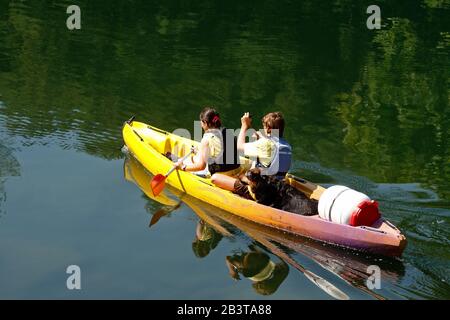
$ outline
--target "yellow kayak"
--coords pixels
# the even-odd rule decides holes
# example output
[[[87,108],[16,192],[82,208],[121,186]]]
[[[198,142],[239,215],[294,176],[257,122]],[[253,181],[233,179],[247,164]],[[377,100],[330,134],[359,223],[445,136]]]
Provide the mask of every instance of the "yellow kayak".
[[[248,200],[213,185],[209,179],[198,176],[192,173],[178,170],[169,176],[165,182],[175,188],[205,202],[246,219],[290,233],[337,245],[389,256],[400,256],[406,244],[406,240],[399,230],[385,219],[380,219],[371,226],[356,227],[334,223],[322,219],[318,216],[304,216],[284,211]],[[173,167],[172,161],[164,155],[168,152],[180,157],[189,153],[192,146],[199,148],[199,143],[195,141],[181,137],[138,121],[126,121],[123,127],[123,139],[130,153],[149,171],[153,174],[166,173]],[[287,174],[286,181],[313,199],[319,200],[324,188],[300,178]]]

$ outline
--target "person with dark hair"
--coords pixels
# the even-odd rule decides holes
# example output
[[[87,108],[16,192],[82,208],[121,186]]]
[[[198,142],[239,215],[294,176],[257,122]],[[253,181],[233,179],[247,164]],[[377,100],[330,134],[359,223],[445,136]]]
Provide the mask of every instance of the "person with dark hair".
[[[237,158],[236,144],[234,138],[231,142],[227,139],[226,128],[223,128],[219,113],[214,109],[210,107],[205,107],[200,114],[201,125],[204,132],[203,138],[200,143],[200,147],[196,155],[191,157],[190,161],[184,162],[185,163],[179,161],[174,164],[175,167],[184,171],[197,172],[201,172],[208,176],[212,175],[218,172],[231,175],[234,174],[240,170],[240,165]],[[231,150],[233,153],[233,160],[227,163],[227,150]],[[231,147],[227,144],[235,143]]]

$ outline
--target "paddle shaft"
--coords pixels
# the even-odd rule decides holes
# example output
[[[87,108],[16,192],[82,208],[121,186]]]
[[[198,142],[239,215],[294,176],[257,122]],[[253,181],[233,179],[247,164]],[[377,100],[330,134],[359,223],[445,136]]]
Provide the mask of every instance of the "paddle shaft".
[[[165,186],[165,181],[170,174],[174,172],[177,168],[175,166],[169,170],[166,174],[167,175],[158,174],[152,178],[151,183],[151,187],[153,194],[155,197],[159,195],[163,190]],[[180,159],[178,161],[182,163],[185,160],[195,151],[192,147],[190,151],[190,152]],[[180,182],[181,184],[181,179]]]
[[[184,162],[192,153],[192,151],[186,155],[179,160],[178,161]],[[169,170],[167,174],[164,176],[167,177],[177,169],[178,168],[174,167],[173,168]]]

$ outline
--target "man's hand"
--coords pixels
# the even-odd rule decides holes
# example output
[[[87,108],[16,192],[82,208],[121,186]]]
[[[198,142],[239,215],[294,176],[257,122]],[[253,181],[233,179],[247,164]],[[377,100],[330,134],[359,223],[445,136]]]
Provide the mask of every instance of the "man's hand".
[[[249,130],[247,129],[251,128],[252,120],[250,116],[249,112],[246,112],[241,119],[241,129],[244,130]]]

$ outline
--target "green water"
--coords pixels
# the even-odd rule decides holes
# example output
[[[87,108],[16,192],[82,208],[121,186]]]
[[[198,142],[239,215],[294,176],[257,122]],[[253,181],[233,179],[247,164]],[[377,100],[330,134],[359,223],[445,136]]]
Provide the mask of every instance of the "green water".
[[[66,28],[66,1],[0,1],[0,298],[219,298],[328,299],[332,297],[312,283],[304,274],[279,256],[286,254],[304,267],[335,285],[352,299],[407,299],[450,298],[450,143],[450,4],[444,0],[377,1],[382,13],[382,29],[369,31],[366,26],[368,1],[227,1],[222,3],[207,1],[118,1],[77,1],[82,13],[82,30],[70,31]],[[200,204],[208,213],[201,219],[211,219],[224,228],[205,225],[208,241],[199,244],[195,234],[200,219],[187,200],[148,229],[153,214],[171,209],[148,198],[124,173],[129,165],[122,153],[121,125],[130,116],[168,130],[183,128],[192,129],[201,107],[214,104],[228,127],[238,127],[241,114],[248,110],[258,118],[269,111],[281,110],[287,118],[286,136],[295,149],[294,173],[326,185],[343,184],[366,193],[378,201],[385,217],[398,226],[408,238],[408,245],[401,261],[386,260],[271,233],[259,237],[263,232],[254,226],[246,226],[219,210]],[[252,272],[241,269],[238,281],[229,275],[226,260],[240,264],[246,255],[258,271],[270,259],[278,267],[272,282],[251,280]],[[378,264],[382,269],[382,288],[371,292],[365,286],[367,265]],[[69,291],[66,287],[66,266],[79,265],[82,271],[82,290]],[[274,250],[263,244],[266,238],[276,244]]]

